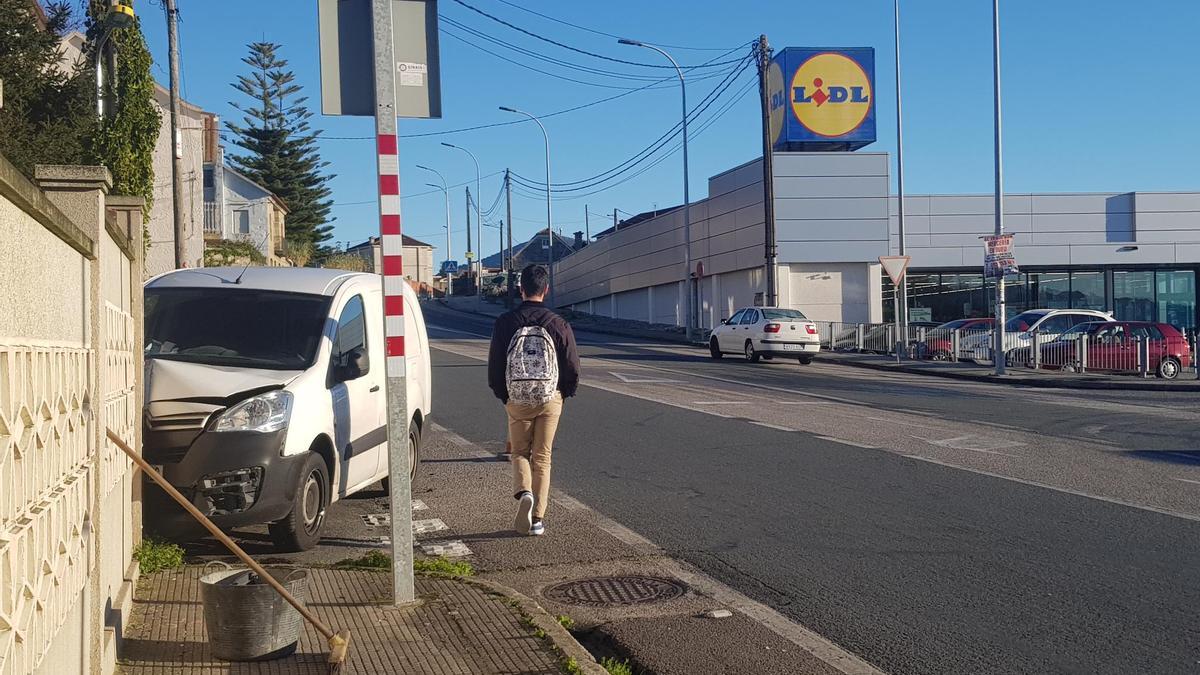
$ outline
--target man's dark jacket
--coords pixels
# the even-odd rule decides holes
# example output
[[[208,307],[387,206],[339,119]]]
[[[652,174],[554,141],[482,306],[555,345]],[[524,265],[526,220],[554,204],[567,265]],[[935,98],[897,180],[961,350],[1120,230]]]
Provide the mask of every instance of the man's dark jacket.
[[[557,387],[564,397],[574,396],[578,387],[580,364],[573,331],[567,322],[541,302],[525,301],[515,309],[500,316],[494,326],[488,361],[488,384],[498,399],[506,403],[508,398],[506,378],[507,351],[513,337],[520,328],[530,326],[542,326],[554,342],[558,362],[559,376]]]

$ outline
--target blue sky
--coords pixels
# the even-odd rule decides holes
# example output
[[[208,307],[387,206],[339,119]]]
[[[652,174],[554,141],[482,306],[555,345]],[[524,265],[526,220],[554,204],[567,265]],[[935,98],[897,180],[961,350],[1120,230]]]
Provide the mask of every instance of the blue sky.
[[[1182,0],[1133,3],[1121,0],[1003,0],[1002,8],[1006,191],[1160,191],[1200,189],[1200,137],[1194,123],[1200,91],[1192,84],[1200,63],[1193,30],[1200,24],[1200,3]],[[986,0],[902,0],[906,186],[909,194],[987,192],[992,188],[991,3]],[[516,0],[515,4],[588,28],[662,44],[728,49],[767,33],[772,46],[875,47],[879,140],[864,151],[893,151],[896,132],[891,0],[845,0],[838,2],[691,0],[592,3]],[[278,42],[315,110],[320,106],[315,0],[180,0],[184,98],[227,119],[235,113],[227,103],[241,96],[228,84],[242,72],[247,43],[260,40]],[[496,108],[501,104],[544,115],[622,92],[536,74],[443,35],[443,119],[400,121],[400,134],[435,132],[514,119]],[[440,146],[445,139],[476,153],[485,176],[507,168],[537,181],[544,178],[543,138],[532,122],[478,131],[400,140],[402,192],[404,232],[442,248],[445,239],[442,193],[420,195],[434,176],[414,167],[422,163],[441,170],[451,183],[474,182],[474,166],[465,153]],[[678,87],[642,91],[545,121],[552,143],[553,183],[580,180],[610,169],[649,145],[679,120]],[[336,242],[359,242],[377,230],[373,143],[333,137],[370,137],[372,119],[316,116],[313,122],[331,138],[320,143],[323,157],[331,163]],[[733,106],[690,142],[692,198],[707,194],[707,177],[760,155],[759,109],[754,87],[733,104],[731,100],[753,74],[746,70],[720,101]],[[584,229],[584,204],[593,212],[592,232],[610,224],[614,207],[630,214],[682,201],[679,153],[632,180],[587,198],[555,200],[555,225],[567,233]],[[649,50],[617,45],[615,40],[540,18],[499,0],[465,0],[472,5],[545,37],[616,58],[658,64],[660,57]],[[625,66],[574,53],[516,32],[449,0],[439,0],[441,14],[483,33],[552,57],[610,71],[659,74],[657,70]],[[155,77],[166,84],[166,22],[156,2],[136,2],[155,61]],[[514,240],[524,240],[544,222],[544,198],[523,190],[514,195]],[[578,79],[631,88],[642,84],[547,65],[490,44],[492,51]],[[465,245],[463,188],[452,190],[453,249],[461,261]],[[699,63],[721,52],[670,49],[681,63]],[[482,205],[489,207],[501,188],[499,175],[483,179]],[[689,85],[690,102],[697,102],[719,81],[718,77]],[[485,230],[485,254],[498,250],[497,232]]]

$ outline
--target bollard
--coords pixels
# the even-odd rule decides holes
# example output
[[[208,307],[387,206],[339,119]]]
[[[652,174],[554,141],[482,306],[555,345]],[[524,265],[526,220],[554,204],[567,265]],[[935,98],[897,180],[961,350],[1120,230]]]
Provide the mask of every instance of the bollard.
[[[856,345],[857,351],[862,352],[864,349],[864,336],[865,330],[863,324],[859,323],[856,327]]]
[[[1088,335],[1085,333],[1079,335],[1077,340],[1076,355],[1076,360],[1078,364],[1078,373],[1085,373],[1088,366]]]
[[[957,328],[953,330],[951,337],[951,351],[952,353],[950,361],[955,362],[959,361],[961,329]]]
[[[1139,335],[1136,337],[1137,359],[1138,371],[1144,379],[1150,377],[1150,370],[1149,341],[1146,336]]]
[[[1041,368],[1041,354],[1040,331],[1035,329],[1032,333],[1032,365],[1033,369],[1038,370]]]

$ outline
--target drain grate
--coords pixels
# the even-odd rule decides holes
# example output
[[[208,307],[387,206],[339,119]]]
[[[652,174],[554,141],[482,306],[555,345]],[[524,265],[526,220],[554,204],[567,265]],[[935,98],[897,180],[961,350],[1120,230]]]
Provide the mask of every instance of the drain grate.
[[[591,578],[568,581],[549,587],[543,591],[543,596],[556,603],[597,607],[629,605],[642,605],[667,601],[683,596],[687,589],[684,584],[670,579],[635,575]]]

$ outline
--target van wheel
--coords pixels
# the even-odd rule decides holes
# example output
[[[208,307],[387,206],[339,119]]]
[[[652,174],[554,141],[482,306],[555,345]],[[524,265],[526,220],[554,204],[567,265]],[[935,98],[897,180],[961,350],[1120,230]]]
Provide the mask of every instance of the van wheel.
[[[274,544],[282,552],[306,551],[314,547],[320,539],[320,532],[330,500],[329,492],[330,484],[327,468],[323,459],[315,453],[309,453],[298,478],[295,488],[291,512],[284,518],[269,525],[269,533]]]
[[[1157,376],[1162,379],[1172,380],[1177,378],[1181,370],[1181,364],[1173,357],[1169,357],[1161,361],[1157,369]]]
[[[717,360],[721,359],[723,355],[719,347],[718,343],[717,338],[714,337],[710,339],[709,345],[710,355],[712,359]]]
[[[410,483],[410,490],[414,490],[418,482],[418,471],[420,459],[420,430],[415,421],[410,421],[409,430],[409,449]],[[390,496],[390,478],[386,475],[381,482],[385,498]]]

